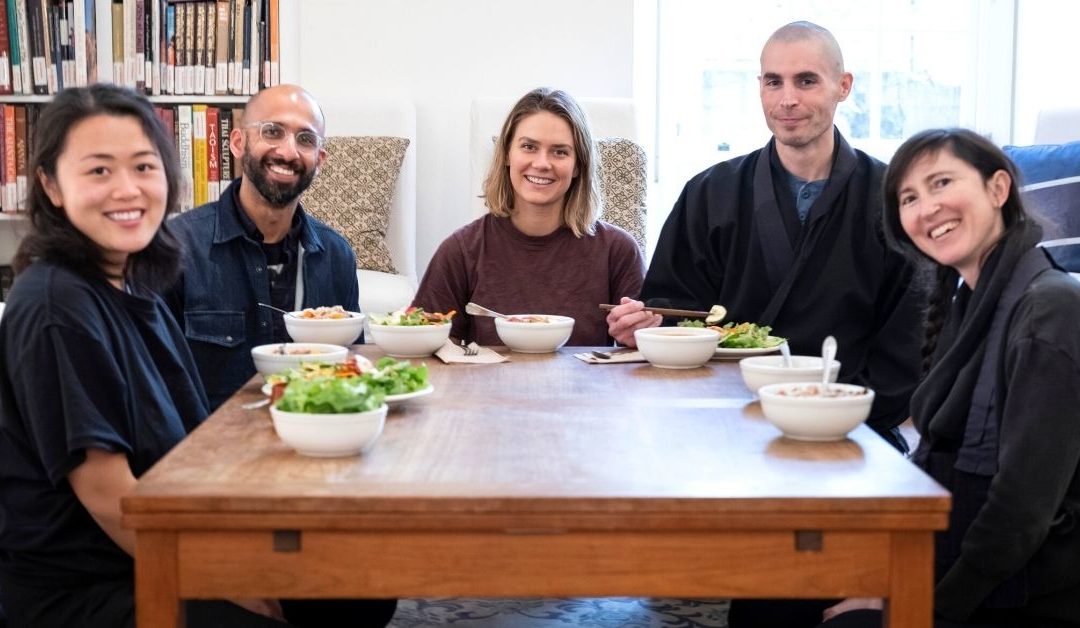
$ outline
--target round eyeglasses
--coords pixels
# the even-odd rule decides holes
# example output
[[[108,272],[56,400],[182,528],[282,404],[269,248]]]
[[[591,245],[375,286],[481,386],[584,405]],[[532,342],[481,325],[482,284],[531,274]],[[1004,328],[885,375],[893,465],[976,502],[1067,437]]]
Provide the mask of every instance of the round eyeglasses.
[[[312,153],[321,148],[325,140],[321,135],[309,130],[301,130],[294,133],[290,131],[280,123],[271,121],[260,121],[247,124],[246,127],[258,127],[260,136],[263,141],[272,146],[277,146],[284,142],[289,135],[293,136],[297,150],[301,152]]]

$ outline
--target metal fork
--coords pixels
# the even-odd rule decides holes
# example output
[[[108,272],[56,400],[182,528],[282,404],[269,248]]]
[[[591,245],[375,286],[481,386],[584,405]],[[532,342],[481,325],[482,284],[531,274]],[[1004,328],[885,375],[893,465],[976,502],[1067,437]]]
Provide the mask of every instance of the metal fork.
[[[479,354],[479,346],[474,342],[466,344],[463,338],[460,343],[464,356],[475,356]]]

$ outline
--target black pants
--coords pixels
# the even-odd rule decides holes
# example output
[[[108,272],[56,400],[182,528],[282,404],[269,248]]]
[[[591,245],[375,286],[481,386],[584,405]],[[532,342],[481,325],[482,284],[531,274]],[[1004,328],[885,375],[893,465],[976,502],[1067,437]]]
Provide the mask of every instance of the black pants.
[[[856,610],[841,614],[826,622],[822,622],[822,612],[841,600],[804,600],[776,599],[748,600],[740,599],[731,601],[728,619],[728,628],[881,628],[883,623],[881,610]],[[1006,611],[995,610],[979,612],[967,622],[955,622],[939,618],[934,620],[934,628],[1055,628],[1061,624],[1046,623]]]
[[[56,587],[31,587],[5,580],[0,591],[8,617],[8,628],[135,628],[133,583],[129,581],[107,581],[75,589]],[[282,600],[282,608],[289,626],[300,628],[382,628],[389,623],[396,609],[397,600]],[[231,603],[215,600],[194,600],[185,602],[188,628],[286,628],[285,624],[248,611]]]

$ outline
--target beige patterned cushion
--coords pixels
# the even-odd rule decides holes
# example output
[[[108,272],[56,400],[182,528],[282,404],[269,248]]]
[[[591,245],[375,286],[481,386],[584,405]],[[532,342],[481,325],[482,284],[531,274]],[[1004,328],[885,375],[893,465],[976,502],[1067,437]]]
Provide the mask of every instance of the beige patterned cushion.
[[[600,189],[603,211],[602,219],[624,229],[634,237],[643,253],[645,249],[645,237],[647,178],[646,155],[643,148],[629,139],[613,137],[596,140],[600,159]]]
[[[385,241],[394,189],[409,142],[406,137],[328,137],[326,145],[328,155],[312,185],[304,194],[301,201],[305,210],[343,235],[352,246],[356,255],[358,268],[392,273],[396,273],[389,250]]]

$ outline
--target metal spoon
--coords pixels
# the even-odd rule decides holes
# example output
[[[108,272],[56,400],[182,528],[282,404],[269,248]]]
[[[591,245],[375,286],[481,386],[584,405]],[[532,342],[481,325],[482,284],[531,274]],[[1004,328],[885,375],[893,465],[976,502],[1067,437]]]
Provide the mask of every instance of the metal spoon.
[[[506,318],[506,316],[504,315],[469,301],[465,306],[465,310],[467,314],[479,316],[485,316],[499,318]]]
[[[822,396],[825,396],[829,390],[829,384],[830,366],[836,354],[837,348],[837,341],[831,334],[824,339],[822,347],[823,372],[822,379]]]
[[[782,367],[787,368],[792,367],[792,360],[791,355],[790,348],[787,342],[785,340],[779,347],[782,357]]]
[[[275,306],[259,302],[257,305],[263,307],[282,313],[284,315],[290,315],[291,313]]]

